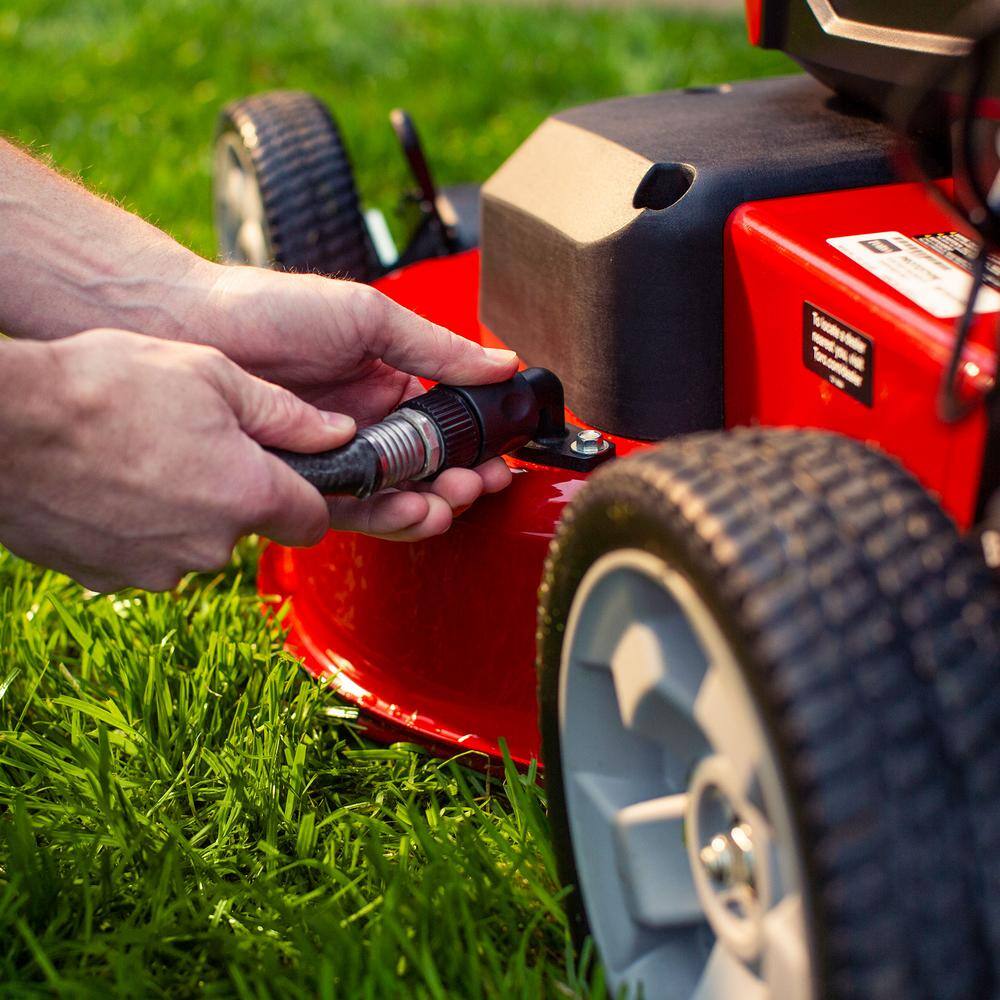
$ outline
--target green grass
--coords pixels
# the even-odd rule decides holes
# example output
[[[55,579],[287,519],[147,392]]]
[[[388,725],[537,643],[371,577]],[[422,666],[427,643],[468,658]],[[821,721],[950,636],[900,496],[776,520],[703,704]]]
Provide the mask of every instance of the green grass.
[[[546,833],[543,795],[529,776],[510,772],[494,781],[406,746],[372,748],[322,687],[304,677],[281,647],[281,627],[263,620],[253,593],[253,551],[244,546],[230,573],[215,581],[192,578],[175,595],[98,597],[0,551],[0,988],[3,996],[281,996],[364,997],[601,996],[600,971],[572,956]],[[274,87],[312,88],[332,104],[350,141],[369,201],[391,210],[404,175],[385,118],[395,104],[414,111],[444,182],[485,177],[550,110],[604,96],[787,70],[784,59],[748,50],[740,22],[629,12],[305,0],[299,3],[180,0],[158,3],[16,0],[0,9],[0,61],[5,69],[0,130],[49,153],[56,163],[152,219],[204,254],[210,254],[209,144],[218,105],[247,92]]]
[[[48,151],[58,164],[147,216],[205,255],[215,252],[210,224],[210,144],[218,107],[250,92],[274,88],[300,88],[314,91],[330,104],[348,140],[368,200],[387,211],[394,208],[406,174],[386,118],[391,107],[404,106],[413,112],[443,183],[483,179],[552,111],[596,98],[789,71],[792,64],[782,56],[750,49],[741,20],[669,16],[657,11],[599,11],[452,3],[430,6],[360,0],[164,0],[142,4],[132,0],[13,0],[13,8],[0,9],[0,59],[4,68],[0,129]]]
[[[401,982],[414,997],[544,995],[559,981],[586,993],[567,948],[539,793],[529,776],[508,773],[502,790],[454,763],[438,762],[409,747],[373,748],[361,742],[322,687],[303,679],[236,571],[212,582],[192,580],[172,597],[86,597],[74,585],[0,554],[0,776],[0,852],[0,979],[7,993],[40,994],[146,996],[227,995],[291,997],[399,995]]]

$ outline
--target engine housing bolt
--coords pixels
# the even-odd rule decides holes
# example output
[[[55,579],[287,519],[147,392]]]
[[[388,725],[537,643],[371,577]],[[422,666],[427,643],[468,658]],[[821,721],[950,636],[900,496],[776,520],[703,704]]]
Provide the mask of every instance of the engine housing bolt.
[[[602,453],[610,447],[610,443],[606,440],[601,432],[596,430],[582,430],[577,433],[570,446],[573,451],[583,455],[594,455]]]

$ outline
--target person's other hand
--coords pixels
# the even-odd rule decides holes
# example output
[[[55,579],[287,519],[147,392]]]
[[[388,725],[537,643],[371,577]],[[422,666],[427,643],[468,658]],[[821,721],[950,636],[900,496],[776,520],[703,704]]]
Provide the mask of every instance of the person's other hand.
[[[100,328],[46,344],[8,342],[0,346],[0,454],[5,473],[0,479],[0,541],[20,556],[63,571],[95,591],[111,591],[129,585],[155,590],[170,589],[188,570],[210,571],[227,565],[236,539],[254,531],[289,545],[311,545],[320,539],[329,525],[328,508],[319,493],[261,446],[312,452],[340,446],[354,436],[353,420],[319,411],[290,392],[251,375],[216,350],[191,344],[173,343],[118,330]]]
[[[247,267],[212,267],[211,286],[202,315],[194,309],[189,335],[214,345],[249,371],[288,389],[323,410],[348,414],[362,427],[379,420],[401,402],[423,391],[418,377],[457,384],[497,382],[514,375],[518,362],[513,352],[486,350],[412,313],[369,286],[310,275],[294,275]],[[449,469],[430,484],[384,492],[362,502],[353,498],[329,498],[331,527],[403,540],[415,540],[444,532],[455,514],[483,494],[499,491],[510,482],[511,472],[500,457],[474,470]]]

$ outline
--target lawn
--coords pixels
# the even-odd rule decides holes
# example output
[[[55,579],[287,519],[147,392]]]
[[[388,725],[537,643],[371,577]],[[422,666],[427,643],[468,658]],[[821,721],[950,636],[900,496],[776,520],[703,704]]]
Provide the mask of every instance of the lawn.
[[[409,747],[367,745],[353,719],[282,650],[280,625],[264,621],[253,592],[255,550],[247,543],[219,579],[190,578],[175,594],[97,596],[0,551],[0,987],[3,996],[483,997],[603,995],[600,969],[572,954],[546,832],[543,795],[529,775],[510,772],[492,780]],[[368,201],[391,213],[404,176],[385,116],[397,104],[414,112],[443,182],[484,178],[550,110],[599,97],[786,71],[784,58],[748,49],[740,22],[654,12],[304,0],[299,2],[215,0],[16,0],[0,9],[0,59],[5,70],[0,129],[210,255],[210,137],[219,104],[252,91],[278,87],[311,88],[331,104],[348,138]]]

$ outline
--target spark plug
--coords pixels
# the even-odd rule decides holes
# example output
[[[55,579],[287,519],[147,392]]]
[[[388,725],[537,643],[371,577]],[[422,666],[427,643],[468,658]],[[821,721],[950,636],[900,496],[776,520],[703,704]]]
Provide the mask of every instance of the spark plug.
[[[532,367],[503,382],[477,386],[439,385],[401,405],[382,421],[360,430],[350,444],[313,455],[276,450],[272,452],[325,495],[351,495],[362,499],[403,482],[429,479],[450,467],[474,467],[489,459],[516,450],[531,441],[558,439],[566,435],[562,382],[551,371]]]

